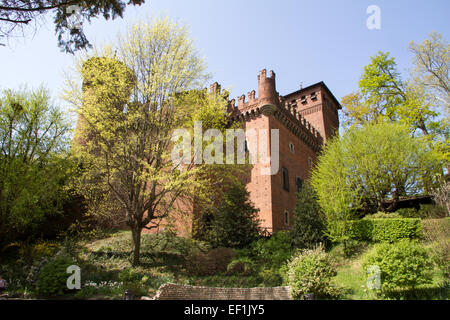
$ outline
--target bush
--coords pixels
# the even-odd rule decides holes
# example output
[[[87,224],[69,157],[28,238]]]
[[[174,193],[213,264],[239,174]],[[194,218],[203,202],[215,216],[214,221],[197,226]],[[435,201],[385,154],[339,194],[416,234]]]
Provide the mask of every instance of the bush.
[[[305,299],[307,294],[313,294],[317,298],[323,298],[333,296],[335,292],[335,289],[331,283],[332,278],[337,275],[337,271],[326,254],[322,246],[316,247],[318,248],[302,250],[291,259],[288,264],[287,276],[288,284],[291,288],[291,296],[295,299]]]
[[[394,212],[395,215],[396,213],[399,217],[400,218],[422,218],[420,213],[417,209],[413,208],[401,208]]]
[[[190,274],[202,276],[205,275],[213,275],[217,273],[226,271],[229,264],[233,258],[235,254],[231,248],[215,248],[206,253],[200,251],[191,253],[187,257],[185,266],[187,270]]]
[[[419,213],[419,217],[422,218],[434,219],[443,218],[447,216],[447,212],[446,208],[443,207],[438,205],[432,204],[421,204],[420,206]]]
[[[312,248],[320,242],[323,242],[325,238],[324,234],[325,228],[323,220],[323,214],[319,205],[318,206],[316,195],[314,189],[307,184],[304,184],[297,195],[297,203],[294,212],[294,222],[290,234],[294,245],[299,248]]]
[[[66,271],[68,267],[74,263],[72,259],[68,257],[64,256],[58,256],[53,260],[46,264],[42,269],[38,276],[36,283],[36,293],[43,296],[50,296],[48,297],[63,295],[67,290],[67,279],[69,275]]]
[[[258,274],[261,279],[263,287],[272,287],[281,286],[283,282],[282,272],[281,270],[283,267],[278,270],[270,269],[263,268]]]
[[[236,274],[246,276],[250,275],[255,272],[255,264],[250,258],[246,257],[243,257],[235,259],[228,264],[227,269],[227,274],[231,275],[232,274]]]
[[[45,240],[40,240],[35,243],[31,243],[26,241],[19,241],[13,242],[4,247],[2,251],[10,250],[16,248],[17,250],[18,259],[17,262],[21,264],[32,265],[34,261],[37,261],[46,258],[50,257],[54,255],[59,246],[56,242]]]
[[[433,258],[438,267],[443,271],[446,277],[450,276],[450,243],[449,239],[450,235],[450,218],[446,218],[444,219],[427,219],[422,221],[424,238],[429,244],[429,248]]]
[[[118,276],[118,280],[124,283],[129,283],[137,281],[141,279],[142,277],[135,269],[131,268],[126,268],[120,272]]]
[[[270,239],[261,239],[255,242],[251,245],[253,251],[258,260],[259,260],[265,265],[274,267],[278,268],[285,263],[292,255],[294,251],[292,244],[292,240],[288,231],[278,231],[273,234]]]
[[[367,219],[355,220],[349,221],[349,235],[351,239],[365,241],[375,241],[373,242],[384,241],[393,242],[405,238],[419,238],[422,236],[421,227],[421,220],[416,218],[393,218],[389,219],[381,218],[371,219]]]
[[[397,289],[413,289],[419,285],[431,282],[431,272],[433,268],[432,261],[426,250],[421,244],[416,241],[407,239],[403,239],[395,243],[381,243],[376,245],[368,252],[364,258],[363,266],[363,270],[367,270],[370,266],[377,266],[380,270],[381,289],[385,291],[389,291]]]
[[[391,213],[381,212],[377,212],[377,213],[369,215],[364,216],[363,220],[364,219],[377,219],[394,218],[402,218],[402,214],[401,216],[398,212]]]

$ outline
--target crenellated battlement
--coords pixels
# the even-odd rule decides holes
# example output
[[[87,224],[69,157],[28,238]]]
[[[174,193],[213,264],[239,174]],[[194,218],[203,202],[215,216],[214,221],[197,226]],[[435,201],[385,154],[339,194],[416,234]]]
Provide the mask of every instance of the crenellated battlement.
[[[268,77],[266,69],[262,69],[257,76],[258,84],[258,97],[255,90],[248,92],[248,102],[244,93],[237,98],[237,107],[235,98],[229,101],[228,110],[233,121],[250,121],[252,118],[264,115],[273,115],[285,124],[289,128],[299,134],[300,134],[311,143],[315,145],[323,145],[323,139],[318,130],[302,116],[296,101],[289,101],[279,94],[276,89],[275,73],[270,69]],[[213,84],[210,89],[213,90]]]

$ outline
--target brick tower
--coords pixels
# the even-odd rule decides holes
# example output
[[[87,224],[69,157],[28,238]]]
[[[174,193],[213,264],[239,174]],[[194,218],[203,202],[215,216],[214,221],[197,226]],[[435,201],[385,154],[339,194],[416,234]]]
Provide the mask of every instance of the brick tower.
[[[252,202],[259,208],[263,226],[269,232],[288,229],[292,226],[294,209],[296,204],[296,194],[303,182],[309,177],[309,173],[319,152],[328,139],[336,134],[339,126],[338,111],[341,107],[338,101],[324,83],[320,82],[283,96],[279,95],[276,89],[275,73],[270,71],[268,77],[265,69],[258,74],[258,94],[256,98],[254,90],[248,93],[248,102],[245,98],[245,94],[239,97],[237,107],[233,98],[228,107],[232,120],[242,122],[242,128],[249,129],[279,129],[279,171],[273,175],[260,175],[261,164],[257,163],[253,166],[247,186]],[[268,135],[267,147],[271,145],[271,136]]]

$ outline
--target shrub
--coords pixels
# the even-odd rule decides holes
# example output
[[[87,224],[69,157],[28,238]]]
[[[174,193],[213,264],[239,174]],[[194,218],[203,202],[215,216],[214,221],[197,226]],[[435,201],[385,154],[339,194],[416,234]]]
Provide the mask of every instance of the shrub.
[[[364,219],[377,219],[394,218],[402,218],[402,216],[397,212],[391,213],[381,212],[377,212],[377,213],[369,215],[364,216],[363,220]]]
[[[432,261],[424,247],[416,241],[407,239],[403,239],[394,243],[381,243],[376,245],[364,256],[363,269],[367,271],[370,266],[377,266],[380,270],[381,289],[387,291],[398,289],[413,289],[419,285],[431,282],[431,273],[433,266]]]
[[[384,241],[393,242],[405,238],[418,238],[422,236],[421,227],[421,220],[416,218],[393,218],[389,219],[381,218],[371,219],[367,219],[355,220],[349,221],[349,235],[351,239],[366,241]]]
[[[414,208],[401,208],[394,212],[394,213],[399,215],[399,218],[422,218],[421,213],[420,211]]]
[[[35,260],[39,260],[47,257],[51,257],[55,253],[58,248],[58,244],[52,241],[44,240],[40,240],[36,243],[32,243],[25,241],[19,241],[13,242],[4,247],[2,251],[5,251],[9,249],[16,248],[18,257],[19,257],[17,261],[19,263],[28,265],[32,265]]]
[[[185,265],[187,270],[190,274],[199,275],[213,275],[217,273],[227,271],[227,267],[233,258],[235,254],[231,248],[215,248],[206,253],[199,251],[190,253],[187,258]]]
[[[118,280],[125,283],[129,283],[134,282],[141,279],[142,277],[135,269],[131,268],[126,268],[120,272],[118,276]]]
[[[323,214],[321,209],[317,202],[315,191],[309,184],[304,184],[297,195],[297,203],[294,212],[294,222],[290,234],[294,245],[299,248],[312,248],[320,242],[323,242],[325,238],[324,234],[325,228],[323,220]]]
[[[337,271],[326,254],[322,246],[316,247],[318,248],[302,250],[291,259],[288,264],[287,277],[288,283],[291,288],[291,296],[295,299],[305,299],[307,294],[313,294],[317,298],[321,298],[328,297],[334,293],[334,289],[331,281],[333,277],[337,275]]]
[[[279,231],[274,233],[270,239],[261,239],[257,241],[252,244],[252,248],[258,260],[260,260],[263,264],[274,267],[278,268],[286,262],[293,255],[294,249],[291,242],[292,240],[288,231]]]
[[[74,263],[72,259],[68,257],[64,256],[58,256],[53,260],[46,264],[42,269],[38,276],[36,283],[36,291],[39,295],[46,296],[55,296],[62,295],[66,292],[67,288],[67,279],[69,275],[66,271],[68,267]]]
[[[422,221],[423,230],[424,238],[429,244],[429,248],[433,258],[438,267],[443,271],[446,277],[450,276],[450,243],[449,239],[450,231],[450,218],[443,219],[427,219]]]
[[[438,205],[432,204],[421,204],[420,206],[419,213],[419,217],[421,218],[425,218],[434,219],[443,218],[447,216],[447,209],[444,207]]]
[[[250,258],[246,257],[243,257],[235,259],[228,264],[227,269],[227,274],[231,275],[232,274],[239,274],[245,276],[251,275],[251,274],[255,272],[255,263]]]
[[[281,267],[279,270],[269,269],[264,268],[258,274],[261,279],[263,287],[274,287],[282,285],[283,281],[282,273],[281,271]]]

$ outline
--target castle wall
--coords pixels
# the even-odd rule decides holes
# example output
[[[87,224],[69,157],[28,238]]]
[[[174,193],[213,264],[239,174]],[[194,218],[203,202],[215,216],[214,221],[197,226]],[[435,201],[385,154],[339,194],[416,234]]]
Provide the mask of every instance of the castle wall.
[[[275,175],[271,176],[271,180],[272,192],[271,196],[272,206],[272,217],[273,231],[288,229],[293,225],[293,212],[295,208],[297,199],[297,194],[296,177],[300,177],[303,181],[307,180],[310,170],[309,157],[313,163],[316,158],[315,152],[277,119],[271,115],[270,119],[270,129],[279,129],[279,172]],[[282,167],[284,167],[288,170],[289,184],[289,192],[283,188]],[[287,210],[289,214],[289,224],[285,224],[285,211]],[[294,147],[294,152],[291,152],[290,145],[292,143]]]

